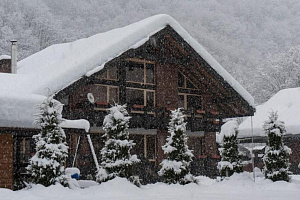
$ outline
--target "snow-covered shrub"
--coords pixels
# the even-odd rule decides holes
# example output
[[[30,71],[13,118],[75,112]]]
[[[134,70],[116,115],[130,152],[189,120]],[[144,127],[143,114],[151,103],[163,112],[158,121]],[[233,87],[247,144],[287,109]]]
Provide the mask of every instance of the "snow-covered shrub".
[[[235,172],[240,173],[238,172],[242,172],[242,169],[241,158],[239,154],[238,147],[237,139],[238,131],[238,124],[236,120],[231,120],[227,122],[221,127],[220,137],[222,148],[220,148],[221,158],[222,158],[217,167],[219,171],[221,176],[225,177],[226,176],[230,176]]]
[[[171,184],[179,183],[182,184],[187,184],[192,182],[196,182],[196,180],[190,172],[190,164],[192,160],[193,156],[192,152],[188,149],[187,142],[187,137],[185,133],[186,129],[186,124],[184,121],[184,115],[181,108],[171,111],[171,120],[169,123],[168,131],[170,134],[167,139],[166,144],[162,148],[165,154],[169,154],[166,160],[165,158],[160,165],[162,166],[161,170],[158,172],[159,176],[162,176],[164,182]]]
[[[269,118],[270,119],[266,121],[263,126],[265,132],[268,136],[268,144],[265,151],[265,154],[263,158],[264,164],[264,171],[265,177],[273,181],[277,181],[281,180],[285,181],[289,181],[289,168],[290,164],[289,162],[288,155],[291,154],[291,149],[284,145],[282,140],[282,136],[286,133],[284,122],[278,120],[278,116],[276,112],[271,112]]]
[[[54,100],[50,96],[39,106],[40,112],[35,122],[41,126],[41,132],[33,137],[35,141],[36,147],[36,153],[30,160],[29,167],[28,165],[27,169],[32,175],[32,182],[37,184],[41,184],[45,186],[49,186],[59,181],[64,172],[64,167],[68,153],[68,147],[65,141],[66,137],[64,131],[60,126],[61,120],[61,116],[62,104]]]
[[[98,172],[96,177],[98,182],[104,182],[112,179],[117,176],[126,178],[135,184],[140,185],[138,177],[133,175],[133,171],[134,165],[140,161],[136,155],[131,155],[130,151],[135,144],[132,140],[129,140],[129,134],[128,130],[130,118],[126,109],[126,105],[120,105],[116,104],[109,109],[109,114],[105,118],[103,124],[103,128],[105,132],[104,136],[106,139],[105,146],[102,148],[101,153],[102,160],[100,169]]]

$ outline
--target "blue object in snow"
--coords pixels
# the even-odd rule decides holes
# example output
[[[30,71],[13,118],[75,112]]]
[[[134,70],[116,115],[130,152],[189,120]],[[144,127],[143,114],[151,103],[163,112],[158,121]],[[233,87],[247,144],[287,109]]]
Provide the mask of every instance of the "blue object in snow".
[[[73,174],[72,173],[71,178],[78,180],[80,177],[81,176],[77,173]]]

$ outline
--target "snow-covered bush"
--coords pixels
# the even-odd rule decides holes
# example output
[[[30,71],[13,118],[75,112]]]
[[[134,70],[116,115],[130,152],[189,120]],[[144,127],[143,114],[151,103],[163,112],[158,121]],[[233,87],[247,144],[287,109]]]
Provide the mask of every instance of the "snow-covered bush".
[[[49,186],[57,182],[60,182],[62,176],[64,172],[64,167],[68,153],[68,147],[65,141],[66,137],[64,132],[62,128],[60,127],[61,117],[62,104],[54,100],[50,96],[39,106],[40,112],[35,122],[41,126],[41,132],[33,137],[35,141],[36,147],[36,153],[30,160],[29,167],[28,165],[27,169],[32,175],[32,182],[37,184],[41,184],[45,186]]]
[[[231,120],[227,122],[221,127],[220,137],[222,148],[220,148],[221,158],[222,158],[217,167],[219,171],[221,176],[225,177],[226,176],[230,176],[235,172],[240,173],[238,172],[242,172],[242,169],[241,158],[239,154],[238,147],[237,139],[238,131],[238,124],[236,120]]]
[[[140,185],[138,177],[133,175],[133,171],[134,165],[140,161],[136,155],[131,155],[130,151],[135,144],[132,140],[129,140],[129,134],[128,130],[130,118],[126,109],[126,105],[118,105],[116,104],[109,109],[109,114],[105,118],[103,124],[103,128],[105,132],[104,136],[106,139],[105,146],[102,148],[101,153],[102,160],[100,169],[98,172],[96,177],[98,182],[104,182],[112,179],[117,176],[126,178],[135,184]]]
[[[284,122],[278,120],[278,116],[276,112],[270,113],[269,120],[266,121],[263,126],[265,132],[268,136],[268,146],[266,147],[265,154],[263,158],[264,164],[264,171],[265,177],[273,181],[277,181],[281,180],[285,181],[289,181],[289,168],[290,164],[289,162],[288,155],[291,154],[291,149],[284,145],[282,140],[282,136],[286,133]]]
[[[165,154],[169,154],[166,160],[165,158],[160,165],[162,166],[161,170],[158,172],[159,176],[162,176],[164,182],[171,184],[179,183],[182,184],[187,184],[192,182],[196,182],[195,178],[190,172],[190,164],[192,160],[193,156],[192,152],[188,149],[187,142],[187,137],[185,133],[186,129],[186,124],[184,121],[184,115],[181,108],[171,111],[171,120],[169,123],[168,131],[170,134],[167,139],[166,144],[162,148]]]

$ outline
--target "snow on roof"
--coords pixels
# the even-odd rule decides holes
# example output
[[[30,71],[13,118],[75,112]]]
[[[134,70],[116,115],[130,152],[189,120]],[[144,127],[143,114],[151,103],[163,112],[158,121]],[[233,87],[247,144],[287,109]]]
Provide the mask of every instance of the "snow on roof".
[[[0,60],[7,59],[11,59],[11,56],[7,55],[0,55]]]
[[[0,127],[8,127],[31,128],[38,128],[38,125],[34,125],[33,123],[35,119],[35,114],[39,112],[39,111],[36,105],[41,104],[45,98],[44,96],[33,94],[29,94],[29,93],[0,90]]]
[[[67,128],[84,129],[87,133],[88,131],[89,133],[90,125],[89,121],[85,120],[86,119],[72,120],[68,120],[64,119],[61,123],[61,127],[63,128]]]
[[[224,136],[229,137],[234,136],[232,135],[236,135],[236,130],[237,130],[239,126],[238,127],[238,122],[234,119],[229,121],[228,121],[224,124],[221,126],[221,130],[219,134],[215,135],[217,136],[216,140],[218,144],[219,143],[222,144],[223,142]]]
[[[164,14],[153,16],[143,20],[124,27],[95,35],[88,38],[82,39],[69,43],[59,44],[51,46],[18,62],[18,69],[16,73],[30,75],[33,80],[24,85],[25,89],[34,93],[45,95],[45,88],[50,88],[53,93],[57,92],[68,86],[84,76],[88,76],[101,70],[105,63],[116,57],[131,48],[137,48],[147,41],[149,37],[169,25],[194,49],[197,53],[241,95],[250,105],[254,107],[254,101],[252,96],[225,70],[199,43],[189,35],[185,29],[171,17]]]
[[[278,111],[278,120],[284,121],[287,132],[287,134],[300,134],[300,87],[298,88],[294,88],[286,89],[282,90],[277,93],[266,102],[263,104],[256,107],[256,112],[253,117],[253,122],[254,136],[266,136],[262,128],[264,121],[268,120],[268,117],[271,111]],[[252,133],[251,132],[251,119],[249,116],[245,121],[240,124],[238,137],[241,138],[247,137],[251,137]]]
[[[7,127],[30,128],[40,128],[39,125],[32,123],[35,121],[36,115],[39,111],[38,105],[39,105],[44,101],[46,97],[41,95],[26,93],[26,92],[6,90],[0,90],[0,127]],[[69,120],[63,119],[62,124],[61,122],[61,127],[65,128],[69,128],[84,129],[88,133],[90,125],[88,121],[83,119],[79,120]]]
[[[29,82],[33,81],[30,76],[23,74],[18,74],[4,73],[0,73],[0,90],[7,91],[15,92],[18,91],[22,92],[26,92],[26,90],[24,90],[24,85],[25,85]]]

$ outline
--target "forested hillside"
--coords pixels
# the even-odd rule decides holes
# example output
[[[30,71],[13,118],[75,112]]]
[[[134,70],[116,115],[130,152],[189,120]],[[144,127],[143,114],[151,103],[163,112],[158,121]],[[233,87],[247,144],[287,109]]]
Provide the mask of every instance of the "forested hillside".
[[[169,14],[174,18],[201,44],[215,57],[217,61],[235,77],[255,98],[258,103],[263,102],[277,91],[284,88],[299,86],[300,66],[300,28],[299,24],[300,18],[300,0],[250,0],[189,0],[185,1],[179,0],[150,0],[146,1],[138,0],[54,0],[0,0],[0,54],[10,54],[10,39],[18,39],[19,60],[24,58],[48,46],[53,44],[71,41],[132,23],[152,15],[163,13]]]

